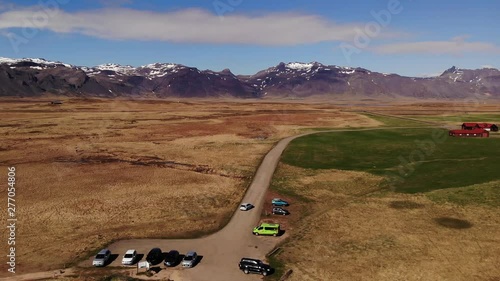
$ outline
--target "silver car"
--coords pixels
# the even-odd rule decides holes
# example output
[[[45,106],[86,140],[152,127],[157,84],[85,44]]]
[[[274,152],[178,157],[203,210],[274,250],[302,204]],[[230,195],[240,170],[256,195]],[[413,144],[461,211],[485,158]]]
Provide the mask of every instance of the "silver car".
[[[196,252],[194,251],[189,251],[184,257],[182,261],[182,266],[185,267],[193,267],[195,264],[198,258],[198,256]]]
[[[111,256],[111,251],[107,249],[103,249],[95,256],[92,264],[94,265],[92,266],[100,267],[105,266],[107,262],[108,262]]]
[[[239,209],[243,211],[247,211],[255,207],[252,204],[248,203],[242,203],[239,208]]]
[[[134,264],[137,257],[137,251],[133,249],[130,249],[129,251],[128,249],[122,259],[122,264],[125,265],[132,265]]]

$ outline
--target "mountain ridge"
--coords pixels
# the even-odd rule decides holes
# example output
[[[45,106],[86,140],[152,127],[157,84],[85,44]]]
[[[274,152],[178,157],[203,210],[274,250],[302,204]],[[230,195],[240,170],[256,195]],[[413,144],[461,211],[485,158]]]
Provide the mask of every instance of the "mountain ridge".
[[[319,95],[328,98],[344,96],[359,97],[385,97],[390,98],[407,97],[423,99],[430,98],[453,99],[480,95],[489,98],[500,98],[500,71],[494,68],[462,69],[454,66],[444,71],[441,75],[432,77],[409,77],[396,74],[381,73],[358,67],[349,67],[333,65],[326,65],[316,61],[307,63],[299,62],[280,63],[251,75],[235,75],[228,68],[221,71],[204,70],[176,63],[152,63],[137,67],[110,63],[90,67],[84,66],[76,66],[57,61],[51,61],[39,58],[12,59],[0,57],[0,96],[41,96],[49,94],[67,96],[128,97],[153,96],[161,98],[172,97],[195,97],[212,98],[223,97],[246,98],[306,98]]]

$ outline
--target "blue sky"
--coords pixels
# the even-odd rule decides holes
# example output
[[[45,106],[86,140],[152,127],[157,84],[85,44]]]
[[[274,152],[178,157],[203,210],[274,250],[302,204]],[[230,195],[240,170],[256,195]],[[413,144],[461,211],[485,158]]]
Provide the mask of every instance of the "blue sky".
[[[230,68],[235,74],[251,74],[282,62],[298,61],[303,62],[318,61],[325,64],[362,67],[375,71],[412,76],[423,76],[437,74],[454,65],[463,68],[500,67],[500,16],[500,1],[476,1],[380,0],[364,1],[360,0],[344,1],[319,0],[315,1],[282,0],[268,1],[233,0],[179,1],[89,0],[85,1],[69,0],[0,1],[0,56],[13,58],[38,57],[84,66],[92,66],[110,62],[137,66],[155,62],[174,62],[205,69],[219,70]]]

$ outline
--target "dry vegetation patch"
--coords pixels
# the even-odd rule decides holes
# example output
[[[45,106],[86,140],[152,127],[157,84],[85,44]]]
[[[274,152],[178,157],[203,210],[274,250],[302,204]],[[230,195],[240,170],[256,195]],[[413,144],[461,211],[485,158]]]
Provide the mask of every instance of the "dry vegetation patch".
[[[61,105],[53,106],[46,100],[0,101],[1,125],[0,163],[4,166],[16,166],[18,173],[18,240],[21,241],[17,250],[19,271],[24,273],[57,268],[74,263],[116,239],[139,237],[188,237],[218,230],[227,220],[241,199],[249,181],[262,157],[279,138],[314,127],[370,126],[380,124],[362,115],[342,111],[332,106],[276,103],[138,101],[86,99],[68,99]],[[1,264],[1,275],[6,273],[6,264]],[[5,174],[0,174],[0,180],[6,183]],[[5,219],[5,213],[1,212],[0,219]]]

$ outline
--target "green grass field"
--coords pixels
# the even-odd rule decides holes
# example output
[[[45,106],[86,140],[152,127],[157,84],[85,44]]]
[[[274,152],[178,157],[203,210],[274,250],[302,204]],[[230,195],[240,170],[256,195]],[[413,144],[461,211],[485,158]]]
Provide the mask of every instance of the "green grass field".
[[[440,115],[426,116],[407,116],[411,118],[427,121],[446,122],[457,122],[458,127],[461,123],[468,122],[490,122],[499,123],[500,118],[500,114],[461,114],[457,115],[444,115],[438,116]]]
[[[294,140],[284,152],[282,161],[287,164],[310,169],[335,169],[364,171],[379,175],[386,176],[387,180],[385,184],[399,192],[410,193],[425,192],[439,189],[461,187],[498,180],[500,167],[500,140],[493,138],[455,138],[447,136],[447,131],[439,129],[420,128],[418,129],[396,129],[361,131],[323,133],[306,136]]]
[[[415,120],[410,120],[396,117],[379,115],[375,114],[367,113],[362,113],[362,114],[370,118],[378,121],[384,123],[383,127],[427,127],[431,125],[427,123],[424,122],[431,122],[435,120],[427,120],[419,118],[415,118],[416,119],[424,121],[422,122]],[[413,118],[412,116],[405,116],[403,117]]]

